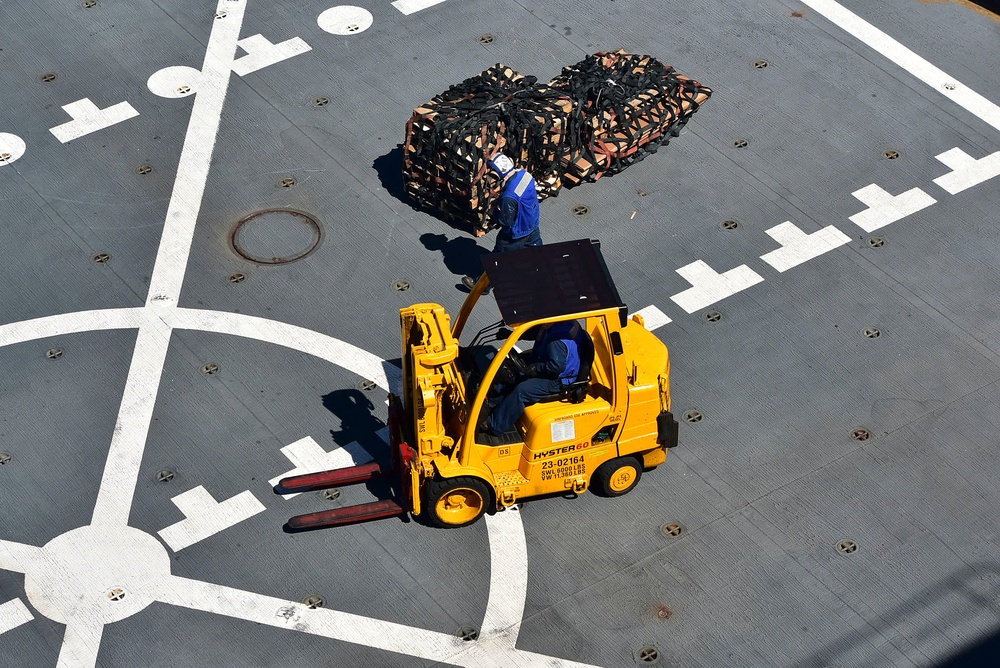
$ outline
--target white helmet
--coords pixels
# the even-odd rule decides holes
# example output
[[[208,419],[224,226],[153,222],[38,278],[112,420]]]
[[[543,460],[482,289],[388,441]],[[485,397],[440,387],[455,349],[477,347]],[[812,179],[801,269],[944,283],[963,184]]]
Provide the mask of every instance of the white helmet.
[[[514,169],[514,165],[511,159],[504,154],[498,152],[489,162],[490,167],[501,177],[503,177]]]

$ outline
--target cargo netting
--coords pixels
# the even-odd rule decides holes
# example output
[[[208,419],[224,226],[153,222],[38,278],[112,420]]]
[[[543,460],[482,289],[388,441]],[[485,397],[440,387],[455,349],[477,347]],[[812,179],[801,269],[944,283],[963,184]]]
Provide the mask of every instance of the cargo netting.
[[[499,195],[500,183],[488,166],[488,160],[501,151],[535,177],[540,200],[557,194],[563,185],[573,185],[619,171],[665,144],[710,95],[711,90],[648,57],[621,52],[598,53],[563,71],[549,84],[539,84],[536,79],[499,64],[454,86],[415,109],[406,126],[403,167],[405,193],[417,204],[438,212],[443,218],[469,226],[478,234],[483,234],[489,226],[491,206]]]

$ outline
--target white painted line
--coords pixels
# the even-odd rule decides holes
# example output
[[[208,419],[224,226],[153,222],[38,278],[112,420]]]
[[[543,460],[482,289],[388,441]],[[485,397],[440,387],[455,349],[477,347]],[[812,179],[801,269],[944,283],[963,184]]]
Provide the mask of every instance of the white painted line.
[[[694,286],[670,298],[689,313],[694,312],[724,299],[763,281],[762,277],[744,264],[720,274],[701,259],[675,271]]]
[[[268,481],[270,486],[275,486],[282,478],[353,466],[371,461],[372,457],[367,451],[356,442],[351,443],[328,452],[323,449],[312,437],[308,436],[281,448],[281,452],[290,460],[295,468]],[[289,499],[298,495],[298,493],[283,495],[285,499]]]
[[[258,34],[239,40],[238,45],[248,54],[234,61],[232,70],[240,77],[291,58],[311,51],[311,47],[299,37],[294,37],[275,45],[262,35]]]
[[[645,328],[650,332],[673,321],[655,305],[650,305],[636,312],[634,315],[638,315],[643,318]]]
[[[157,533],[175,553],[256,515],[264,511],[265,507],[249,490],[218,503],[203,486],[198,486],[170,499],[185,514],[185,519],[165,528]]]
[[[262,341],[300,351],[335,364],[363,378],[370,379],[384,390],[401,389],[401,369],[354,345],[318,332],[286,323],[242,314],[194,309],[176,308],[156,312],[159,317],[151,322],[161,321],[171,328],[186,329],[230,335]],[[106,330],[138,328],[151,321],[149,313],[143,307],[86,311],[53,315],[0,326],[0,347],[62,335]]]
[[[801,0],[804,4],[825,17],[833,23],[937,91],[991,126],[1000,130],[1000,107],[983,97],[894,39],[833,0]]]
[[[177,170],[177,177],[168,207],[164,228],[153,269],[147,305],[175,305],[181,289],[196,223],[207,181],[208,175],[245,10],[245,3],[219,0],[217,10],[227,12],[226,19],[214,21],[207,48],[203,67]]]
[[[811,234],[807,234],[789,221],[766,230],[767,234],[780,244],[780,248],[759,257],[781,273],[849,242],[850,238],[835,227],[831,225]]]
[[[147,88],[157,96],[176,99],[194,95],[198,91],[203,74],[197,69],[186,66],[169,66],[159,70],[151,75],[147,81]]]
[[[118,103],[103,110],[99,109],[89,98],[85,98],[61,107],[63,110],[73,118],[73,120],[49,129],[60,142],[65,143],[140,115],[127,101]]]
[[[176,328],[218,333],[258,340],[301,351],[329,361],[351,371],[362,378],[369,379],[387,391],[394,379],[387,378],[387,373],[395,369],[401,376],[401,370],[391,365],[384,364],[381,358],[344,341],[301,327],[263,318],[234,313],[178,308],[164,314],[164,318]]]
[[[94,525],[112,524],[127,525],[137,481],[170,337],[170,329],[159,319],[151,316],[139,330],[103,475],[92,519]]]
[[[0,540],[0,570],[4,570],[21,573],[26,573],[35,562],[42,557],[42,549],[37,547],[8,541]]]
[[[122,309],[108,309],[59,314],[0,326],[0,347],[35,340],[68,334],[108,330],[138,328],[145,318],[143,308],[124,308]]]
[[[8,133],[0,133],[0,167],[10,164],[22,157],[26,150],[26,145],[22,138],[16,135]]]
[[[304,604],[208,583],[177,577],[162,580],[155,597],[161,602],[279,628],[310,634],[442,662],[458,650],[462,641],[453,635],[415,628],[326,608],[309,609]]]
[[[103,625],[91,625],[71,623],[66,627],[61,648],[57,662],[56,668],[95,668],[100,647],[101,638],[103,634]]]
[[[527,591],[528,568],[526,540],[518,509],[511,508],[503,512],[486,516],[491,552],[489,597],[481,630],[480,637],[503,634],[509,642],[509,647],[514,648],[523,615]]]
[[[973,158],[957,147],[936,156],[937,159],[953,171],[940,177],[933,179],[935,183],[951,194],[955,194],[1000,175],[1000,150],[977,160]]]
[[[317,25],[325,32],[337,35],[354,35],[366,30],[373,24],[373,16],[367,9],[354,6],[344,5],[330,8],[321,13],[317,19]]]
[[[33,620],[35,618],[25,604],[20,599],[14,598],[0,605],[0,636],[5,633]]]
[[[409,15],[430,7],[440,4],[446,0],[395,0],[390,4],[405,15]]]
[[[853,196],[869,207],[868,209],[853,215],[848,218],[866,232],[874,231],[915,213],[936,203],[935,199],[919,188],[914,188],[895,197],[875,183],[851,193]]]

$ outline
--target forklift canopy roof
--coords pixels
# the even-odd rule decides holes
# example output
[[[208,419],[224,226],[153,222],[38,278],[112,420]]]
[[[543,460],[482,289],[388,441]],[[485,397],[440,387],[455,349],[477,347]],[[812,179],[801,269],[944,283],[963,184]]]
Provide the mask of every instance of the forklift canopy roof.
[[[508,326],[515,326],[535,320],[609,308],[624,308],[600,250],[600,241],[583,239],[486,255],[483,259],[483,265],[491,283],[500,313]]]

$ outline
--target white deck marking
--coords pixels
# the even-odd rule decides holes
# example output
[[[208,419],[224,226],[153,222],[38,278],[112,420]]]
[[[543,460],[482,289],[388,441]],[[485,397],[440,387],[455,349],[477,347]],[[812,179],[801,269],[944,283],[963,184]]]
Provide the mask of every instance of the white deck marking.
[[[170,331],[166,324],[151,316],[139,330],[117,420],[114,430],[92,518],[92,524],[127,524],[131,509],[133,497],[157,394],[164,362],[169,344]]]
[[[214,20],[201,77],[202,88],[195,100],[179,163],[177,175],[152,275],[146,306],[172,307],[176,304],[185,271],[195,224],[203,195],[245,8],[242,1],[219,0],[218,11],[226,10],[225,18]],[[150,311],[142,319],[121,405],[92,520],[93,524],[127,524],[170,337],[170,325]]]
[[[833,23],[934,89],[994,128],[1000,130],[1000,107],[983,97],[894,39],[833,0],[802,0],[803,4],[807,5]]]
[[[94,625],[71,623],[66,626],[63,641],[55,668],[94,668],[97,664],[97,658],[103,633],[103,625]]]
[[[440,4],[446,0],[395,0],[390,4],[405,15],[409,15],[430,7]]]
[[[323,449],[312,437],[308,436],[281,448],[281,452],[290,460],[295,468],[268,481],[270,486],[275,486],[282,478],[353,466],[371,461],[371,455],[362,447],[356,441],[328,452]],[[286,500],[298,496],[298,493],[283,495]]]
[[[443,661],[459,649],[460,639],[452,635],[412,627],[326,608],[310,609],[304,604],[222,586],[178,577],[172,577],[164,580],[156,593],[157,600],[173,605],[286,629],[368,646],[436,661]]]
[[[19,598],[14,598],[0,605],[0,635],[1,635],[33,620],[34,616],[23,602]]]
[[[60,142],[65,143],[140,115],[128,102],[124,101],[101,110],[88,98],[84,98],[75,102],[62,106],[63,110],[74,119],[49,130]]]
[[[22,138],[16,135],[8,133],[0,133],[0,167],[10,164],[22,157],[26,150],[26,144]]]
[[[301,351],[332,362],[364,378],[370,379],[380,387],[387,390],[400,383],[401,369],[385,364],[381,358],[347,342],[301,327],[268,319],[226,312],[179,308],[165,316],[173,327],[224,334],[258,340]]]
[[[383,389],[388,390],[401,385],[401,370],[363,349],[336,338],[295,325],[242,314],[183,308],[156,310],[159,320],[171,328],[210,332],[252,339],[296,350],[333,363],[361,377],[370,379]],[[84,311],[53,315],[0,326],[0,347],[63,335],[96,331],[137,328],[142,327],[149,317],[149,311],[143,307]]]
[[[343,5],[330,8],[322,12],[317,18],[317,25],[325,32],[337,35],[354,35],[366,30],[373,24],[373,16],[368,10],[355,6]]]
[[[467,643],[452,635],[403,625],[326,608],[310,609],[301,603],[174,576],[148,583],[156,589],[154,597],[161,602],[297,632],[310,634],[466,668],[493,668],[500,667],[595,668],[590,665],[513,649],[516,634],[482,634],[476,643]],[[523,546],[523,529],[518,518],[515,522],[520,531]],[[526,579],[526,572],[522,571],[521,579]]]
[[[193,95],[198,91],[203,74],[197,69],[186,66],[169,66],[154,72],[147,80],[147,88],[157,96],[176,99]]]
[[[42,552],[41,548],[12,542],[8,541],[0,540],[0,570],[4,570],[21,573],[26,573],[34,562],[42,556]]]
[[[650,305],[636,312],[634,315],[638,315],[643,318],[645,327],[648,331],[652,331],[673,321],[655,305]]]
[[[517,639],[519,626],[522,620],[527,591],[528,572],[526,540],[518,509],[512,508],[503,512],[486,516],[491,550],[489,597],[480,636],[487,636],[501,634],[509,641],[509,647],[514,648]]]
[[[198,92],[195,98],[178,166],[176,179],[167,212],[166,219],[152,274],[147,305],[176,303],[181,289],[196,223],[208,178],[208,174],[245,11],[245,3],[219,0],[218,10],[227,12],[226,18],[214,20],[200,77]]]
[[[248,54],[235,60],[232,69],[238,76],[243,76],[291,58],[311,51],[311,47],[301,37],[294,37],[275,45],[262,35],[258,34],[239,40],[238,45]]]
[[[789,220],[781,224],[766,230],[767,234],[780,244],[780,248],[759,257],[781,273],[849,242],[850,238],[835,227],[831,225],[808,235]]]
[[[157,533],[175,553],[256,515],[267,509],[249,490],[221,502],[216,501],[203,486],[198,486],[170,499],[185,514],[185,519],[165,528]]]
[[[762,277],[744,264],[720,274],[702,260],[698,260],[675,271],[691,283],[693,287],[672,296],[671,299],[689,313],[694,312],[724,299],[763,281]]]
[[[955,147],[935,157],[953,171],[940,177],[934,179],[934,183],[953,195],[1000,175],[1000,151],[995,152],[980,159],[976,160],[959,148]]]
[[[490,533],[501,531],[500,538],[490,538],[491,586],[486,611],[487,629],[498,630],[493,634],[484,632],[472,647],[451,636],[327,610],[324,625],[312,628],[267,619],[266,624],[345,639],[374,647],[385,647],[387,630],[406,629],[405,641],[393,644],[393,651],[426,657],[428,646],[405,645],[409,642],[449,643],[458,650],[443,652],[450,664],[476,668],[494,668],[498,665],[515,666],[547,666],[555,668],[594,668],[584,664],[514,649],[519,625],[515,617],[524,609],[528,557],[519,513],[506,512],[499,525],[489,516],[485,519]],[[349,369],[363,378],[371,378],[385,388],[388,384],[383,368],[391,381],[398,381],[399,369],[361,349],[334,338],[295,326],[232,313],[172,308],[152,309],[166,325],[175,328],[194,329],[248,337],[295,349]],[[122,574],[114,580],[128,580],[129,592],[141,602],[152,599],[258,622],[253,606],[240,608],[244,596],[251,601],[282,604],[292,620],[303,605],[239,591],[233,599],[218,596],[235,591],[197,582],[194,590],[176,591],[174,578],[159,578],[156,569],[128,560],[96,559],[110,564]],[[0,347],[60,335],[100,330],[142,327],[151,309],[126,308],[89,311],[51,316],[0,326]],[[0,540],[0,568],[24,573],[44,556],[40,548]],[[134,554],[140,538],[133,535],[130,550],[117,543],[139,530],[124,527],[99,540],[84,536],[98,529],[87,527],[75,531],[92,552],[99,541],[102,550]],[[79,629],[70,632],[64,654],[68,661],[74,654],[68,647],[80,644]],[[80,624],[90,622],[94,627],[90,637],[99,638],[102,619],[74,619]],[[153,560],[146,554],[139,560],[147,565]],[[76,600],[75,592],[66,592],[67,599]],[[360,628],[355,622],[357,618],[365,622]],[[263,614],[273,615],[278,606]],[[50,595],[59,598],[60,589]],[[95,568],[95,576],[104,571]],[[162,586],[170,590],[162,595]]]
[[[849,217],[851,221],[865,231],[869,233],[902,219],[936,203],[935,199],[919,188],[914,188],[895,197],[876,184],[871,184],[852,193],[853,196],[870,208]]]

